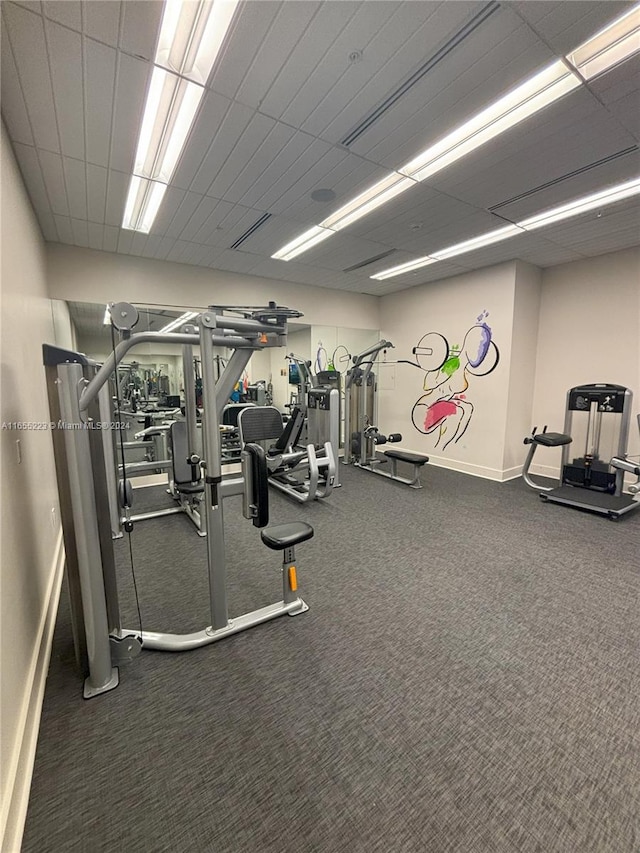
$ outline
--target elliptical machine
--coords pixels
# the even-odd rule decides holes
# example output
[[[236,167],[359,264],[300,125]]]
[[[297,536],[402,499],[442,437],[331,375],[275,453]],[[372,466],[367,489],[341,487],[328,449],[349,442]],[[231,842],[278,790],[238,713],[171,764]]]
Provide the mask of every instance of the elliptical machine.
[[[635,497],[640,491],[640,465],[629,460],[626,453],[631,415],[632,391],[622,386],[606,384],[588,384],[569,389],[563,433],[547,432],[547,426],[540,434],[535,429],[523,442],[530,447],[523,468],[523,478],[530,487],[536,489],[543,500],[608,516],[612,520],[618,520],[622,515],[640,509],[640,501]],[[538,446],[562,447],[561,484],[557,487],[540,484],[531,477],[530,468]],[[634,474],[639,480],[629,487],[630,496],[623,493],[625,472]],[[570,458],[569,446],[574,442],[582,451],[582,455]],[[609,447],[609,453],[602,455],[602,446]],[[581,420],[574,425],[574,417],[578,413]]]

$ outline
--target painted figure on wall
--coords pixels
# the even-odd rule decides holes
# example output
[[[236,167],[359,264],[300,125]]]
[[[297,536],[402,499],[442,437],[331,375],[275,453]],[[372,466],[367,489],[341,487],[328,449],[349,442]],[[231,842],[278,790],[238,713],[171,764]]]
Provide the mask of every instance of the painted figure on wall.
[[[486,321],[489,315],[484,310],[465,334],[462,345],[450,345],[445,337],[437,332],[427,332],[413,349],[417,364],[425,373],[423,387],[424,393],[415,403],[412,410],[412,423],[421,434],[437,434],[435,445],[445,449],[450,443],[459,441],[466,431],[473,417],[474,405],[468,397],[469,380],[470,376],[481,377],[490,374],[498,365],[500,356],[498,348],[493,340],[491,328]]]

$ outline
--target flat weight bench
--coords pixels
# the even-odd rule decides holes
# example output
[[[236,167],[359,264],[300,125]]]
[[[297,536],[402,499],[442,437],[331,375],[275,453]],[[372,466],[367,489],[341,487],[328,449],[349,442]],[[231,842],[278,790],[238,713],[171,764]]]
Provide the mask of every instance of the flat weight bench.
[[[295,563],[295,545],[313,538],[314,530],[312,526],[304,522],[290,522],[277,525],[272,525],[261,530],[261,538],[264,544],[271,549],[283,551],[283,562],[282,566],[283,578],[283,599],[285,606],[299,600],[301,606],[293,611],[289,611],[289,615],[295,615],[308,610],[308,606],[297,594],[297,579]]]
[[[391,463],[391,470],[390,474],[391,478],[407,484],[411,487],[417,489],[423,488],[420,479],[420,468],[429,461],[429,457],[424,455],[400,450],[391,449],[383,451],[383,455],[389,459]],[[398,476],[397,471],[397,461],[405,462],[413,466],[410,479]]]

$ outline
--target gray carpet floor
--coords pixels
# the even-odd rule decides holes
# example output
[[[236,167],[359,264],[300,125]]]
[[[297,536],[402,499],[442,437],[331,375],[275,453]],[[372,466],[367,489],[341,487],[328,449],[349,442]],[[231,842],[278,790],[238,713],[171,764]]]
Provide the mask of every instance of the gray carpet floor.
[[[311,610],[293,619],[287,616],[202,649],[179,655],[147,651],[121,671],[121,685],[111,693],[84,702],[73,662],[68,609],[63,593],[46,692],[23,848],[26,853],[54,851],[170,853],[320,852],[459,853],[636,853],[640,848],[640,620],[640,513],[617,522],[544,503],[519,480],[500,485],[427,465],[422,474],[421,492],[359,470],[341,467],[343,486],[325,502],[301,506],[271,492],[272,523],[303,518],[315,526],[315,538],[297,548],[300,587]],[[137,524],[132,539],[144,629],[189,632],[209,625],[205,546],[185,516]],[[231,616],[280,599],[280,555],[262,546],[258,531],[242,518],[239,498],[224,503]],[[130,628],[138,625],[126,543],[120,542],[121,607]],[[169,500],[160,488],[137,494],[136,511]]]

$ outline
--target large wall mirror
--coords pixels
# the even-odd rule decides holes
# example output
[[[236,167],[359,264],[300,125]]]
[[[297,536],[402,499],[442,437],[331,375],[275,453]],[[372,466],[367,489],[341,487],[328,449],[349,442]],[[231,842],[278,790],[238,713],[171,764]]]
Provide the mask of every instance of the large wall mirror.
[[[288,356],[292,354],[310,363],[313,374],[330,369],[340,372],[343,378],[349,366],[350,356],[361,352],[379,340],[379,331],[338,326],[320,326],[303,320],[290,323],[286,347],[265,349],[254,354],[243,377],[239,393],[255,402],[271,402],[282,411],[286,411],[295,397],[296,387]],[[131,351],[121,374],[123,391],[137,395],[141,408],[175,403],[177,397],[184,401],[184,381],[182,355],[178,348],[161,344],[142,344]],[[101,363],[113,349],[111,325],[105,324],[105,304],[69,302],[68,307],[75,331],[76,348]],[[133,331],[168,331],[188,310],[149,305],[137,305],[140,320]],[[216,355],[216,371],[222,372],[230,353],[221,349]],[[205,306],[193,306],[192,311],[203,311]],[[194,347],[194,359],[199,359],[199,349]]]

